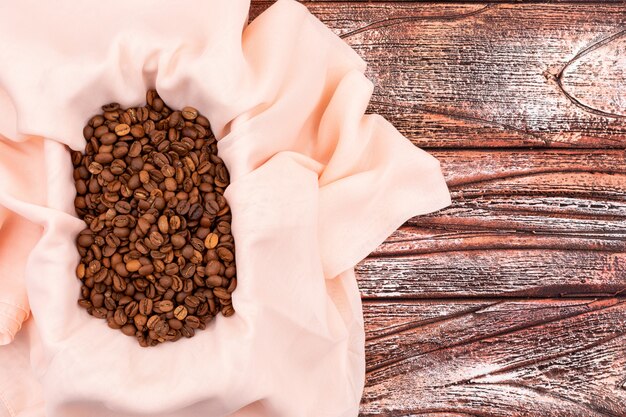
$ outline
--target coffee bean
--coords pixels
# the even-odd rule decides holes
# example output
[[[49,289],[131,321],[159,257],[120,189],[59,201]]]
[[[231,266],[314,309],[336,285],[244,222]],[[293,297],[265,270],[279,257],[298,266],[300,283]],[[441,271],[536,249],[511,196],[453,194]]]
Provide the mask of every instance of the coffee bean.
[[[227,300],[231,298],[231,294],[227,292],[227,290],[222,287],[217,287],[213,289],[213,294],[218,298],[222,300]]]
[[[170,329],[179,330],[183,327],[183,323],[178,319],[174,318],[175,319],[169,319],[168,322]],[[183,306],[178,306],[181,307]]]
[[[152,299],[144,298],[139,301],[139,310],[140,314],[147,316],[151,314],[152,312],[153,307],[153,303]]]
[[[193,255],[194,254],[194,250],[192,246],[190,245],[185,245],[182,250],[181,252],[182,256],[186,259],[190,259]]]
[[[160,232],[156,232],[158,231],[154,231],[150,233],[149,237],[150,241],[155,247],[159,247],[164,243],[164,239]]]
[[[113,220],[113,225],[116,227],[122,227],[120,228],[126,227],[129,225],[130,221],[129,217],[126,215],[117,215]]]
[[[130,130],[130,134],[135,138],[139,138],[143,137],[145,133],[142,125],[133,125]]]
[[[219,240],[219,236],[215,233],[210,233],[206,238],[204,242],[204,244],[207,248],[212,249],[216,247],[217,245]]]
[[[199,326],[200,328],[200,320],[195,316],[187,316],[185,319],[185,325],[192,329],[197,329]]]
[[[233,315],[234,314],[234,310],[232,306],[233,305],[226,305],[222,306],[221,312],[225,317],[229,317]]]
[[[110,132],[106,132],[108,133],[103,134],[100,139],[100,143],[103,145],[110,145],[114,144],[117,140],[118,139],[115,133]],[[102,147],[100,150],[102,151]]]
[[[131,301],[125,306],[124,311],[127,316],[132,318],[133,317],[138,314],[138,303],[135,301]]]
[[[183,108],[182,112],[182,116],[187,120],[193,120],[197,118],[198,116],[198,112],[195,108],[187,106]]]
[[[127,324],[121,327],[121,329],[122,333],[128,336],[134,336],[137,330],[134,324]]]
[[[114,158],[112,154],[111,153],[101,152],[103,153],[99,153],[94,156],[94,163],[104,164],[108,164],[112,162]]]
[[[187,279],[193,277],[196,271],[196,266],[192,263],[188,263],[181,269],[181,273],[182,277]]]
[[[217,287],[224,285],[224,280],[221,276],[215,275],[210,275],[205,281],[206,286],[210,288]]]
[[[139,270],[141,267],[141,263],[137,260],[131,260],[126,263],[126,267],[127,271],[131,272],[135,272]]]
[[[86,144],[84,153],[70,152],[77,195],[74,200],[76,212],[88,226],[76,237],[76,246],[81,259],[76,268],[76,277],[82,281],[79,304],[95,317],[107,320],[107,325],[128,335],[134,335],[141,346],[153,346],[159,343],[193,336],[196,329],[204,329],[210,319],[221,311],[226,316],[234,313],[230,296],[236,287],[233,238],[230,232],[231,213],[223,193],[230,179],[222,159],[217,156],[217,143],[209,130],[209,121],[192,106],[176,112],[166,106],[155,91],[146,93],[147,105],[123,109],[116,103],[103,106],[103,113],[91,118],[83,130]]]
[[[115,322],[120,326],[124,326],[127,322],[127,316],[125,313],[122,309],[118,309],[115,311],[114,318]]]
[[[127,124],[125,123],[121,123],[117,125],[114,130],[116,135],[121,137],[122,136],[128,135],[130,132],[130,126]]]
[[[89,234],[80,234],[77,239],[77,242],[79,246],[84,248],[89,247],[94,243],[93,235]]]
[[[189,327],[188,325],[184,325],[181,329],[181,333],[184,337],[189,338],[193,337],[195,332],[193,328]]]
[[[158,312],[159,313],[166,313],[173,310],[174,308],[172,301],[166,300],[162,300],[164,301],[159,301],[154,303],[154,311]]]
[[[148,329],[154,329],[155,325],[161,321],[161,318],[157,315],[153,315],[148,318],[147,325]]]
[[[178,249],[185,245],[186,241],[185,237],[180,234],[176,234],[171,236],[171,242],[174,248]]]
[[[175,316],[177,320],[184,320],[186,317],[188,313],[186,306],[178,305],[174,311],[174,316]]]
[[[147,319],[146,315],[140,314],[138,314],[132,318],[137,330],[142,331],[143,331],[147,323]]]
[[[96,175],[101,173],[103,169],[103,167],[100,163],[96,162],[91,162],[89,166],[88,165],[88,170],[91,174]]]
[[[175,175],[176,171],[176,169],[172,166],[168,164],[166,164],[161,167],[161,173],[162,173],[164,177],[169,178],[173,177]]]
[[[221,247],[217,249],[217,253],[220,258],[221,259],[225,262],[231,262],[234,260],[234,256],[232,252],[228,249],[224,247]]]
[[[184,301],[185,305],[190,308],[197,308],[200,303],[200,301],[197,296],[189,295],[191,296],[187,296]]]

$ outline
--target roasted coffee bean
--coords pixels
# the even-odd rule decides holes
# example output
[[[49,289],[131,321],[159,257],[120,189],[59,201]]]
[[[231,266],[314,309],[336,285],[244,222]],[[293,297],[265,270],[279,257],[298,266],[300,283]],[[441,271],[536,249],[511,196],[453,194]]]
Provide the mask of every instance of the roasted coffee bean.
[[[231,262],[234,260],[234,256],[232,252],[228,249],[224,247],[221,247],[217,249],[217,253],[220,258],[221,259],[225,262]]]
[[[231,294],[227,292],[227,290],[222,287],[217,287],[213,289],[213,294],[218,298],[222,300],[227,300],[231,298]]]
[[[121,123],[117,125],[114,130],[116,135],[121,137],[129,134],[131,129],[129,125],[125,123]]]
[[[186,317],[188,313],[187,307],[180,305],[176,307],[176,308],[174,311],[174,316],[179,320],[184,320]]]
[[[161,318],[157,315],[153,315],[149,317],[147,321],[147,325],[148,329],[154,329],[155,325],[161,321]]]
[[[193,277],[196,271],[196,266],[191,263],[187,263],[180,271],[182,277],[187,279]]]
[[[118,309],[115,311],[114,318],[115,322],[120,326],[122,326],[126,324],[128,319],[126,314],[123,309]]]
[[[127,316],[132,318],[138,314],[138,303],[135,301],[131,301],[125,306],[124,311]]]
[[[151,314],[153,309],[153,303],[152,299],[144,298],[139,301],[138,305],[140,314],[147,316]]]
[[[134,336],[137,330],[137,328],[132,324],[127,324],[121,327],[121,329],[122,333],[128,336]]]
[[[173,310],[174,309],[174,305],[171,301],[167,300],[162,300],[164,301],[159,301],[154,303],[154,307],[153,308],[155,312],[160,313],[166,313]]]
[[[225,305],[221,307],[221,312],[225,317],[229,317],[233,315],[234,314],[234,310],[232,306],[233,305]]]
[[[87,227],[76,237],[76,246],[81,258],[75,272],[81,284],[79,305],[95,317],[105,319],[110,327],[137,338],[141,346],[153,346],[164,341],[175,341],[182,337],[191,337],[220,311],[225,315],[233,315],[231,293],[236,289],[236,270],[234,264],[234,244],[230,229],[231,213],[222,193],[230,181],[224,162],[217,155],[217,142],[211,134],[208,120],[191,106],[179,111],[169,109],[152,89],[146,95],[147,105],[125,109],[114,103],[103,106],[103,113],[92,117],[82,131],[86,144],[84,153],[70,152],[77,195],[74,201],[77,214],[85,221]]]
[[[183,327],[183,323],[179,320],[181,319],[173,318],[175,319],[169,319],[168,322],[170,329],[179,330]]]
[[[198,112],[195,108],[187,106],[183,108],[182,113],[183,118],[187,120],[193,120],[197,118],[198,116]]]
[[[150,233],[149,237],[150,241],[155,247],[159,247],[164,243],[164,239],[162,235],[158,231],[154,231]]]
[[[126,214],[130,213],[132,207],[131,206],[127,201],[118,201],[115,205],[115,209],[118,213],[122,214]]]
[[[199,326],[200,328],[200,320],[195,316],[187,316],[185,319],[185,325],[191,328],[192,329],[197,329]]]
[[[198,297],[191,295],[189,296],[187,296],[184,301],[185,305],[190,308],[197,308],[200,303],[200,301]]]
[[[212,249],[216,247],[218,243],[219,239],[219,236],[215,233],[210,233],[206,238],[204,242],[205,247],[209,248],[207,249]]]

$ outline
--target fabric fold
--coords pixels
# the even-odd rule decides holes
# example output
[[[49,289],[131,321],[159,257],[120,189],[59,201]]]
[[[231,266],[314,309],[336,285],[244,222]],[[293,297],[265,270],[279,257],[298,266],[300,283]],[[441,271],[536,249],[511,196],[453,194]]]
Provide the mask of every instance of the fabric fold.
[[[111,1],[106,4],[62,2],[43,4],[32,0],[16,3],[0,0],[0,63],[0,92],[0,104],[9,116],[0,119],[0,169],[8,175],[0,188],[0,269],[0,295],[11,310],[0,310],[0,329],[6,327],[5,342],[18,330],[19,312],[30,308],[33,319],[25,321],[30,337],[21,347],[29,350],[31,367],[39,382],[46,416],[168,416],[263,417],[356,416],[365,376],[363,317],[353,267],[408,218],[440,209],[451,201],[437,160],[414,146],[379,115],[364,115],[374,87],[364,76],[365,63],[352,49],[294,0],[279,0],[247,26],[248,0],[190,1],[183,6],[163,0]],[[232,181],[225,193],[233,213],[232,231],[236,244],[238,286],[233,295],[234,317],[219,317],[193,338],[146,349],[91,317],[76,305],[80,284],[74,275],[78,258],[73,241],[83,225],[73,210],[74,187],[68,148],[83,150],[82,126],[101,105],[115,100],[126,106],[142,104],[146,89],[154,86],[171,107],[193,106],[209,118]],[[17,376],[17,371],[2,362],[14,352],[14,344],[0,348],[0,374]],[[15,234],[28,237],[20,247],[13,245]]]

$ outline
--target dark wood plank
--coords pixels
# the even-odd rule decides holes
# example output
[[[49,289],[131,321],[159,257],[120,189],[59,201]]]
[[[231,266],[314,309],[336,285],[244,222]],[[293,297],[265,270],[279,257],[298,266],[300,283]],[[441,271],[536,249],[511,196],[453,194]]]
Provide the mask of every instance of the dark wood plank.
[[[370,109],[386,117],[417,145],[424,147],[544,147],[626,148],[626,13],[626,3],[565,5],[561,4],[473,4],[305,2],[309,10],[345,39],[369,64],[368,75],[374,82],[376,88]],[[255,2],[251,13],[253,17],[268,6],[268,2]]]
[[[434,302],[424,301],[387,303],[378,301],[364,303],[367,339],[366,345],[368,372],[360,416],[496,416],[559,417],[626,416],[626,299],[580,300],[516,300],[496,302],[490,300]],[[377,320],[366,320],[374,315]]]
[[[571,296],[598,294],[622,294],[626,292],[626,252],[563,251],[519,249],[495,249],[487,251],[463,251],[390,258],[368,258],[356,267],[360,288],[364,297],[440,298],[453,297],[508,297],[529,296],[538,297]]]
[[[579,294],[606,294],[626,293],[626,150],[571,150],[447,151],[439,150],[432,153],[440,160],[453,196],[453,205],[437,213],[411,219],[357,267],[360,286],[365,297],[456,297],[537,296],[544,297]]]

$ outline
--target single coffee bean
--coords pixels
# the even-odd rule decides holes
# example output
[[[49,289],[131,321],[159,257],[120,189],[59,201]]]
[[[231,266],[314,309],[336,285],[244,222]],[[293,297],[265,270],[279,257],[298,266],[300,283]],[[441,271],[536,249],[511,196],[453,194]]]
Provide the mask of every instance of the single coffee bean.
[[[193,277],[196,272],[196,266],[192,263],[188,263],[181,269],[181,273],[182,277],[188,279]]]
[[[217,245],[219,240],[219,236],[215,233],[210,233],[206,238],[204,242],[204,244],[207,248],[212,249],[216,247]]]
[[[189,295],[191,296],[187,296],[184,301],[185,305],[190,308],[197,308],[200,303],[200,301],[197,296]]]
[[[174,311],[174,316],[179,320],[184,320],[186,317],[188,313],[186,306],[178,305]]]
[[[227,300],[231,298],[231,294],[227,292],[227,290],[222,287],[217,287],[213,289],[213,294],[218,298],[222,300]]]
[[[228,249],[224,247],[221,247],[217,249],[218,256],[225,262],[231,262],[234,260],[234,256],[232,252]]]
[[[138,314],[133,317],[133,321],[138,331],[143,331],[147,323],[147,319],[146,315],[140,314]]]
[[[149,237],[150,241],[155,247],[159,247],[164,243],[164,239],[162,235],[158,231],[154,231],[150,233]]]
[[[183,108],[182,113],[183,118],[187,120],[193,120],[197,118],[198,116],[198,112],[195,108],[188,106]]]
[[[144,265],[138,269],[138,273],[143,276],[146,276],[152,274],[154,271],[154,266],[151,264],[146,264],[148,265]]]
[[[125,123],[121,123],[117,125],[114,130],[116,135],[121,137],[129,134],[131,129],[129,125]]]
[[[118,201],[115,205],[115,209],[118,213],[122,214],[126,214],[130,213],[131,209],[131,205],[128,202],[124,201]]]
[[[140,269],[142,265],[141,264],[138,260],[130,260],[130,261],[126,263],[126,267],[127,271],[131,272],[135,272],[139,270]]]
[[[225,305],[221,307],[221,312],[225,317],[229,317],[233,315],[234,314],[234,310],[232,306],[233,305]]]
[[[187,316],[185,319],[185,325],[191,328],[192,329],[197,329],[199,326],[200,328],[200,320],[195,316]]]
[[[183,327],[183,324],[181,320],[180,322],[180,319],[173,318],[175,319],[169,319],[168,322],[170,329],[179,330]]]
[[[122,333],[128,336],[134,336],[137,330],[137,328],[132,324],[127,324],[121,327],[121,329]]]
[[[161,167],[161,172],[164,177],[169,178],[173,177],[175,175],[176,171],[176,169],[170,165],[168,164],[166,164]]]
[[[158,228],[160,232],[164,234],[168,234],[169,232],[169,219],[164,215],[163,215],[159,217],[158,222]]]
[[[153,303],[152,299],[144,298],[139,301],[139,313],[143,315],[147,316],[151,314],[153,309]]]
[[[172,301],[166,300],[162,301],[159,301],[154,303],[154,311],[158,312],[159,313],[166,313],[173,310],[174,308]]]
[[[176,234],[171,236],[171,242],[174,248],[178,249],[182,247],[186,244],[186,240],[185,237],[180,234]]]
[[[138,308],[138,303],[135,301],[131,301],[125,306],[124,311],[127,316],[131,318],[137,315],[139,311]]]
[[[109,132],[107,132],[100,137],[100,143],[103,145],[110,145],[114,144],[117,140],[118,139],[115,133]],[[100,148],[100,151],[102,151],[102,148]]]
[[[127,316],[123,310],[124,309],[118,309],[115,311],[114,318],[115,322],[120,326],[126,325],[127,321]]]
[[[181,333],[184,337],[189,338],[193,337],[195,333],[194,329],[189,326],[185,324],[181,329]]]
[[[153,315],[149,317],[146,326],[147,324],[148,329],[154,329],[154,328],[162,319],[157,315]]]

